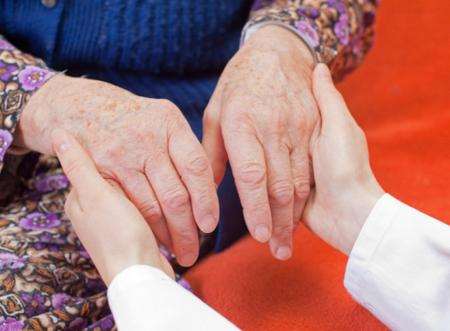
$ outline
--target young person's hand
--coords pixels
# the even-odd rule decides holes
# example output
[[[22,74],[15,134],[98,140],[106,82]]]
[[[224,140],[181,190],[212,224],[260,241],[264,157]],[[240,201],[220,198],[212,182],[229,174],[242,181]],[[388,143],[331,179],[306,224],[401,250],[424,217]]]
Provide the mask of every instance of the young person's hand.
[[[321,115],[321,127],[313,134],[312,152],[315,186],[308,201],[304,216],[306,225],[321,238],[344,253],[349,254],[367,217],[377,201],[384,193],[373,174],[370,165],[367,144],[364,134],[351,115],[343,98],[334,85],[328,68],[323,64],[318,64],[313,75],[313,90]]]
[[[53,147],[73,187],[67,199],[65,209],[79,238],[90,255],[100,274],[107,285],[111,282],[115,275],[127,267],[138,264],[146,264],[161,269],[170,276],[174,276],[173,271],[165,258],[161,255],[152,231],[139,211],[127,198],[115,182],[108,182],[99,174],[94,163],[90,157],[73,137],[64,130],[55,130],[52,134]]]

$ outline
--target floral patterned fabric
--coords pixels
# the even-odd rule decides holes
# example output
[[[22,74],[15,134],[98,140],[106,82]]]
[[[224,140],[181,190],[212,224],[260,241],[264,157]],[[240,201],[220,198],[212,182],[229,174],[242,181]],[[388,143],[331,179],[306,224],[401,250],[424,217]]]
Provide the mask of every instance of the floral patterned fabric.
[[[14,131],[20,115],[26,103],[34,92],[56,73],[47,68],[44,62],[30,55],[22,53],[8,42],[0,35],[0,162],[2,162],[6,151],[10,146],[13,140],[12,135]]]
[[[115,326],[107,304],[106,289],[88,254],[81,245],[64,213],[64,202],[69,189],[69,184],[56,159],[31,153],[18,159],[5,154],[7,150],[11,151],[14,131],[24,107],[31,96],[55,74],[40,60],[22,52],[9,43],[0,34],[0,171],[0,228],[0,331],[62,329],[113,330]],[[374,14],[377,3],[373,0],[256,0],[250,18],[244,32],[244,36],[250,28],[265,24],[280,24],[297,33],[311,49],[317,60],[329,63],[335,75],[341,76],[359,64],[372,43]],[[174,260],[170,253],[163,250],[169,260]],[[177,276],[180,283],[187,288],[187,283]]]
[[[283,25],[299,35],[312,51],[318,61],[328,63],[335,78],[339,79],[360,64],[373,42],[375,14],[379,0],[256,0],[254,5],[251,17],[244,31],[244,38],[246,32],[258,25],[273,24]]]
[[[22,180],[23,188],[20,195],[6,206],[0,208],[0,331],[29,329],[34,330],[63,329],[110,330],[114,329],[114,322],[107,303],[106,288],[91,260],[73,230],[70,222],[66,217],[64,211],[64,203],[69,190],[69,183],[62,171],[57,160],[53,157],[28,154],[23,161],[34,165],[31,172],[19,170],[17,174]],[[173,265],[174,256],[166,250],[160,250]],[[189,285],[177,274],[177,282],[189,290]]]

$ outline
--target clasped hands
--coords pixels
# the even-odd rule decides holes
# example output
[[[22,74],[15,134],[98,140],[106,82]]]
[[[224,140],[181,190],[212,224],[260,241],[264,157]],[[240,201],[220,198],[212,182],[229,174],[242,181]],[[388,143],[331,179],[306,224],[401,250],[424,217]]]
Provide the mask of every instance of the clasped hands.
[[[326,66],[321,63],[314,71],[313,86],[314,94],[320,110],[321,119],[319,128],[313,132],[311,152],[315,182],[305,206],[303,218],[307,226],[326,242],[345,253],[349,253],[365,221],[376,202],[384,194],[370,168],[365,137],[348,110],[342,97],[334,86],[329,72]],[[59,129],[52,132],[53,147],[61,162],[63,168],[73,186],[66,203],[66,212],[83,244],[91,256],[102,277],[108,285],[121,270],[136,264],[146,264],[160,269],[173,277],[173,272],[167,261],[160,253],[154,235],[143,216],[133,203],[127,198],[119,185],[115,182],[109,182],[100,175],[94,162],[73,136]]]
[[[47,154],[57,153],[65,171],[74,187],[66,206],[67,212],[80,238],[90,253],[100,272],[109,275],[115,274],[97,264],[108,265],[142,258],[167,269],[156,252],[148,256],[141,250],[132,252],[134,258],[119,259],[120,254],[133,242],[147,248],[156,246],[153,236],[160,242],[173,249],[179,263],[188,267],[197,259],[199,247],[197,226],[204,232],[212,232],[218,223],[219,211],[216,187],[223,175],[226,163],[230,162],[250,234],[261,242],[269,242],[273,255],[280,259],[288,259],[292,253],[292,236],[294,227],[302,215],[310,228],[339,249],[347,253],[359,231],[361,220],[365,220],[368,206],[373,206],[381,191],[370,170],[364,136],[346,109],[344,102],[334,87],[327,69],[322,64],[314,71],[312,56],[304,44],[292,33],[279,27],[266,27],[255,32],[227,66],[205,112],[203,147],[197,140],[179,109],[168,101],[138,97],[122,89],[103,82],[57,75],[31,98],[20,123],[18,141],[22,146]],[[93,234],[99,235],[101,227],[108,227],[108,233],[119,240],[102,242],[116,254],[109,253],[93,243]],[[352,208],[347,202],[358,198],[359,208]],[[64,158],[71,153],[75,153],[75,158]],[[88,154],[77,144],[79,140]],[[89,249],[99,252],[99,258]]]

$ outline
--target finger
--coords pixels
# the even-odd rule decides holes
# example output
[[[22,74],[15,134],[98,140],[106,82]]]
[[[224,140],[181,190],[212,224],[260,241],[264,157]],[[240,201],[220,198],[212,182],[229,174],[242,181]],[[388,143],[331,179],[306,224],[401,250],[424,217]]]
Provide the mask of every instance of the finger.
[[[169,141],[169,154],[189,193],[194,217],[197,224],[202,231],[208,233],[213,232],[219,222],[219,204],[211,166],[207,157],[202,147],[191,130],[187,129],[179,129],[170,136]]]
[[[196,261],[199,251],[199,243],[198,236],[190,203],[189,195],[180,178],[167,154],[162,154],[157,158],[148,159],[146,163],[145,173],[155,192],[167,222],[173,245],[174,252],[179,263],[184,266],[190,266]]]
[[[309,159],[307,142],[302,139],[301,134],[298,134],[296,146],[291,153],[291,158],[292,174],[294,186],[294,227],[298,224],[302,215],[305,205],[310,193],[311,177],[311,172]]]
[[[75,138],[65,131],[60,129],[57,129],[52,132],[52,139],[53,147],[65,173],[73,186],[77,191],[81,198],[89,200],[105,189],[108,185],[103,179],[99,173],[93,161],[87,153],[77,141]]]
[[[148,181],[146,176],[142,173],[138,171],[130,169],[122,169],[117,171],[117,176],[120,180],[121,185],[127,195],[138,209],[151,228],[157,240],[168,248],[171,248],[171,237],[164,217],[160,206],[155,194]]]
[[[315,98],[317,102],[322,119],[322,127],[328,127],[329,123],[333,127],[339,127],[339,124],[352,119],[351,115],[342,96],[335,86],[332,79],[331,74],[327,66],[323,63],[319,63],[314,70],[313,79],[313,90]]]
[[[203,120],[203,135],[202,144],[204,148],[212,167],[213,172],[216,185],[219,185],[223,178],[226,168],[226,164],[228,160],[220,128],[220,106],[218,92],[216,90],[209,103],[205,111],[205,114]]]
[[[273,255],[280,260],[287,260],[292,254],[293,211],[294,197],[294,191],[293,182],[291,174],[291,165],[289,151],[286,145],[280,142],[273,142],[265,144],[265,149],[268,178],[268,191],[271,210],[273,231],[272,229],[272,236],[269,243]]]
[[[77,226],[79,222],[82,218],[83,213],[78,199],[78,196],[75,189],[72,189],[69,193],[66,198],[65,207],[65,212],[67,216],[75,228]]]
[[[267,178],[265,161],[263,148],[253,132],[240,123],[240,127],[239,131],[227,130],[223,131],[225,145],[229,156],[230,162],[243,210],[245,220],[250,233],[255,239],[261,242],[267,242],[271,236],[272,228],[272,221],[267,188]]]

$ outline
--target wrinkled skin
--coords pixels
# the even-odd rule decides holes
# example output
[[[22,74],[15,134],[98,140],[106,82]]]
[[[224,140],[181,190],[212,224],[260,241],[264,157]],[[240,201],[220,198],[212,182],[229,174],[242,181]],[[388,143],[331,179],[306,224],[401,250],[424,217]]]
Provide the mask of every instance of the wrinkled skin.
[[[229,160],[243,207],[246,223],[252,236],[262,242],[269,241],[273,255],[280,259],[288,259],[292,253],[292,235],[295,225],[299,220],[309,194],[312,181],[310,165],[310,140],[313,130],[317,126],[319,117],[312,91],[311,81],[314,61],[310,51],[296,35],[286,29],[275,26],[268,26],[255,31],[226,67],[206,110],[204,118],[204,135],[203,144],[212,164],[216,182],[220,182],[225,169],[226,161]]]
[[[93,159],[104,178],[117,182],[147,220],[158,239],[168,247],[172,247],[180,264],[187,266],[192,265],[197,258],[199,249],[198,234],[196,224],[205,232],[213,231],[218,222],[219,212],[218,200],[211,167],[200,143],[196,138],[179,109],[169,101],[144,98],[138,97],[122,89],[107,83],[80,78],[72,78],[61,75],[53,78],[33,96],[25,109],[20,124],[18,142],[23,146],[42,153],[53,154],[50,135],[55,128],[64,128],[81,142]]]
[[[87,250],[102,278],[108,286],[117,274],[128,267],[135,265],[148,265],[158,268],[174,279],[174,274],[170,265],[160,252],[154,236],[140,212],[126,197],[118,185],[114,183],[108,183],[98,172],[94,163],[76,140],[64,131],[56,129],[52,133],[52,141],[54,149],[68,178],[72,184],[72,189],[68,196],[65,206],[65,210],[79,238]]]

